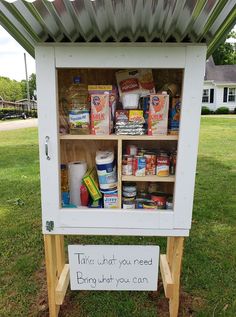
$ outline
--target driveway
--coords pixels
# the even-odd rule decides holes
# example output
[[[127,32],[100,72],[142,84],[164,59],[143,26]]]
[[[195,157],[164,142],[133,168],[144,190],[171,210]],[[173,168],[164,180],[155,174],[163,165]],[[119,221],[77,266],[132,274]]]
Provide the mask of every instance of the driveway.
[[[0,122],[0,131],[4,131],[18,129],[24,128],[37,127],[38,125],[38,119],[32,118],[34,119],[18,120]]]

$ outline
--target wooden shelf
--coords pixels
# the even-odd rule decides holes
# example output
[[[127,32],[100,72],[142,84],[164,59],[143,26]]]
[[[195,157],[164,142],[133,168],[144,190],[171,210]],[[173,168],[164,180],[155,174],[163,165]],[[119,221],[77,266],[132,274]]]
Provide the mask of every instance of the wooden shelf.
[[[162,177],[154,175],[149,175],[141,177],[137,176],[128,176],[122,175],[122,181],[139,182],[175,182],[175,175],[171,175],[167,177]]]
[[[64,135],[60,135],[60,139],[63,140],[167,140],[171,141],[174,140],[178,140],[178,135],[160,135],[156,136],[142,135],[117,135],[113,134],[107,135],[73,135],[68,134]]]

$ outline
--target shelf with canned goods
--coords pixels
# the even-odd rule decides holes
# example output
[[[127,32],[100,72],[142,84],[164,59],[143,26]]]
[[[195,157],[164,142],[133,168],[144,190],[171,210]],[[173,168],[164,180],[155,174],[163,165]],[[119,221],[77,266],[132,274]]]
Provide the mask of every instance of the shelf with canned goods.
[[[137,200],[141,192],[151,193],[164,193],[167,198],[174,195],[175,177],[175,164],[178,146],[181,99],[181,93],[183,70],[175,70],[162,69],[136,70],[135,78],[144,72],[149,74],[152,79],[147,89],[137,87],[138,91],[131,91],[124,93],[120,90],[120,83],[124,82],[118,78],[121,74],[119,69],[110,69],[105,71],[97,69],[58,69],[58,127],[60,146],[61,179],[65,174],[64,181],[61,180],[61,207],[66,208],[88,208],[121,209],[123,205],[123,187],[126,182],[136,183]],[[127,71],[122,70],[122,74],[129,77],[134,75]],[[171,112],[176,109],[175,117]],[[174,87],[174,92],[169,88]],[[152,192],[148,192],[151,187]]]

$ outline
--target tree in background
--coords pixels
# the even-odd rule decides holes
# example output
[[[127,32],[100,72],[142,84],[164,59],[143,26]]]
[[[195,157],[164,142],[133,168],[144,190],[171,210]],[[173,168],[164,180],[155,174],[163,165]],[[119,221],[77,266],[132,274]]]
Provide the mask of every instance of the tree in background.
[[[26,80],[22,80],[19,82],[15,80],[11,80],[10,78],[0,76],[0,95],[4,100],[9,101],[16,101],[24,99],[27,99],[27,89]],[[31,100],[34,96],[34,92],[36,89],[36,74],[32,73],[29,78],[29,82],[30,98]]]
[[[217,65],[229,65],[236,64],[236,56],[235,47],[230,43],[225,41],[225,42],[218,47],[212,55],[215,63]],[[232,31],[228,34],[227,39],[232,38],[236,39],[236,32]]]
[[[32,100],[33,95],[34,97],[34,93],[36,90],[36,74],[34,73],[32,73],[29,78],[29,85],[30,97]]]
[[[22,88],[21,83],[16,81],[17,80],[12,80],[6,77],[0,77],[0,96],[5,100],[12,101],[16,101],[22,99],[23,99]]]
[[[37,74],[33,73],[29,76],[29,87],[30,99],[32,100],[34,96],[34,93],[36,89],[36,75]],[[22,93],[24,97],[23,98],[23,99],[27,99],[27,84],[25,79],[23,80],[21,80]]]

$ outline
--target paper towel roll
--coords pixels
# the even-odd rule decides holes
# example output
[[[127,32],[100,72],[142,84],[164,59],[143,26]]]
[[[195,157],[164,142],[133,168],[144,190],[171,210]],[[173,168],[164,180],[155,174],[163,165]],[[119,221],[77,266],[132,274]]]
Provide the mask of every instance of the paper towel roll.
[[[82,183],[82,179],[85,174],[87,170],[87,163],[83,161],[78,161],[76,162],[72,162],[68,164],[69,170],[69,176],[70,196],[70,203],[79,206],[81,205],[80,192],[80,187]]]

